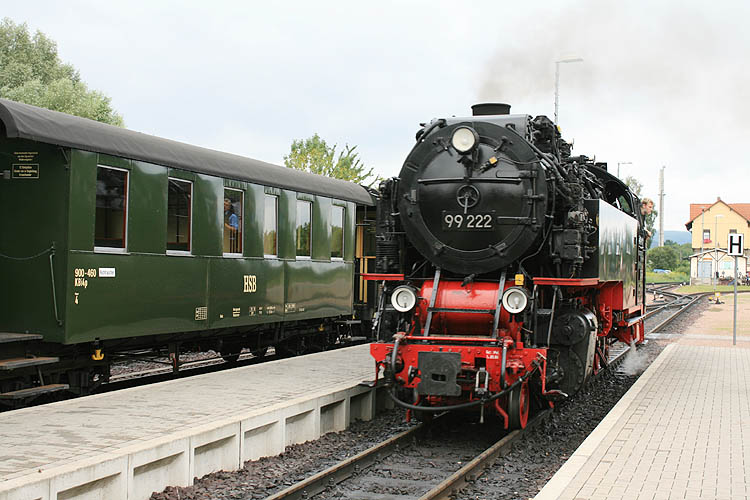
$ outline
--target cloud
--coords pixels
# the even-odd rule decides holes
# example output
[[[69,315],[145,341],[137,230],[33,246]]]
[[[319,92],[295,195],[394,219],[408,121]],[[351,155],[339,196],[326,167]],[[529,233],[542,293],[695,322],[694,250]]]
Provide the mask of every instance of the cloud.
[[[4,15],[43,31],[58,42],[61,57],[77,66],[89,86],[108,93],[130,128],[279,163],[293,140],[319,133],[330,143],[356,144],[365,163],[385,175],[396,175],[413,144],[417,124],[435,117],[470,114],[470,104],[484,100],[511,102],[514,112],[553,115],[554,61],[571,55],[585,58],[583,63],[560,65],[560,122],[566,137],[575,139],[576,151],[610,162],[630,161],[622,173],[642,179],[646,195],[656,198],[658,167],[666,165],[666,229],[679,229],[687,219],[689,202],[713,201],[717,195],[731,202],[748,201],[744,165],[750,83],[746,61],[750,46],[750,31],[741,26],[750,13],[750,4],[727,0],[712,4],[693,0],[635,1],[552,0],[543,4],[478,0],[460,5],[446,0],[366,3],[328,0],[273,3],[218,0],[210,4],[195,0],[107,2],[71,0],[64,5],[48,0],[5,4]]]
[[[560,64],[560,121],[564,134],[577,138],[577,151],[596,154],[613,165],[618,161],[632,161],[625,174],[632,174],[644,181],[646,194],[656,198],[658,167],[666,165],[666,228],[684,228],[690,202],[713,201],[717,195],[743,202],[745,188],[727,182],[729,158],[743,158],[741,141],[750,131],[748,116],[750,109],[750,69],[745,61],[750,41],[747,30],[739,29],[738,20],[748,18],[749,4],[726,1],[711,7],[701,2],[635,2],[587,1],[566,4],[566,9],[525,19],[529,30],[499,33],[496,47],[480,74],[478,93],[482,100],[504,100],[521,103],[515,111],[553,115],[554,61],[570,56],[583,57],[584,63]]]

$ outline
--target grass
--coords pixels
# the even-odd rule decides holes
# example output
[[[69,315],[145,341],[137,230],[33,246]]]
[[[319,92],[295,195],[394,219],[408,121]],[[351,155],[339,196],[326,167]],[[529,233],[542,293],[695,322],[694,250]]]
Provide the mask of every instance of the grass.
[[[667,274],[656,273],[650,272],[646,272],[646,283],[651,283],[674,282],[678,283],[683,282],[687,283],[690,281],[689,277],[686,273],[678,272],[674,272]]]
[[[687,286],[683,286],[675,290],[675,292],[683,294],[695,293],[712,292],[715,290],[725,295],[734,291],[733,285],[720,285],[716,287],[709,285],[691,285]],[[738,292],[745,291],[750,291],[750,286],[738,286],[737,288]]]

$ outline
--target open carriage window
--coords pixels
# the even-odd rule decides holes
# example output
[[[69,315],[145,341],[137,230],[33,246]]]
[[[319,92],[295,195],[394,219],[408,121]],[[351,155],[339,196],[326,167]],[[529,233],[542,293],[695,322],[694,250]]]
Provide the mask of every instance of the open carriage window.
[[[264,250],[264,255],[269,257],[277,255],[277,197],[272,195],[265,195],[264,226],[263,238]]]
[[[331,221],[331,259],[339,259],[343,258],[344,240],[344,207],[335,205],[332,206]]]
[[[167,251],[190,252],[191,248],[191,236],[192,182],[170,178],[168,185],[167,235]]]
[[[124,251],[126,247],[127,227],[128,177],[128,171],[109,167],[97,166],[95,223],[95,249],[119,249]]]
[[[223,250],[224,254],[242,254],[243,202],[243,192],[239,190],[229,189],[224,189],[224,214],[223,221],[224,225]]]
[[[296,242],[296,253],[297,257],[305,257],[309,258],[311,255],[311,214],[311,202],[299,200],[297,202]]]

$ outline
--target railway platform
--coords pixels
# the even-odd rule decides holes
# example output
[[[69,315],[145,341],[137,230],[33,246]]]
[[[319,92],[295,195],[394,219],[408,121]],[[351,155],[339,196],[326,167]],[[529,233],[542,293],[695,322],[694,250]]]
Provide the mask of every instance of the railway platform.
[[[247,460],[281,453],[287,445],[314,439],[329,431],[344,430],[353,419],[371,419],[379,405],[386,405],[385,395],[358,384],[364,380],[373,380],[374,368],[367,344],[343,349],[265,363],[14,411],[0,413],[0,500],[112,499],[143,500],[167,486],[192,484],[193,479],[214,471],[239,469]]]
[[[744,336],[732,347],[732,336],[715,329],[686,335],[666,347],[659,356],[535,498],[535,500],[600,500],[641,499],[645,500],[692,499],[750,499],[750,341]]]

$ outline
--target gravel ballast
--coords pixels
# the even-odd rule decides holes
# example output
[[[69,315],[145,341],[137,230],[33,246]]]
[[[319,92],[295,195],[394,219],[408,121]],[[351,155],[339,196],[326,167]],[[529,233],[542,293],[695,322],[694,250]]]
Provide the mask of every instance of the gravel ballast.
[[[570,400],[557,405],[551,417],[540,427],[531,431],[515,445],[509,454],[501,458],[472,485],[461,493],[460,499],[531,499],[565,462],[670,341],[653,340],[638,349],[637,357],[625,364],[619,371],[603,375]],[[195,480],[195,485],[188,487],[170,487],[151,496],[151,500],[259,499],[264,498],[365,449],[413,425],[405,422],[403,410],[397,409],[380,414],[370,422],[355,422],[345,431],[325,435],[318,440],[288,447],[282,455],[247,462],[240,471],[214,473]],[[685,315],[671,323],[669,331],[677,334],[691,324],[707,306],[701,302]]]

